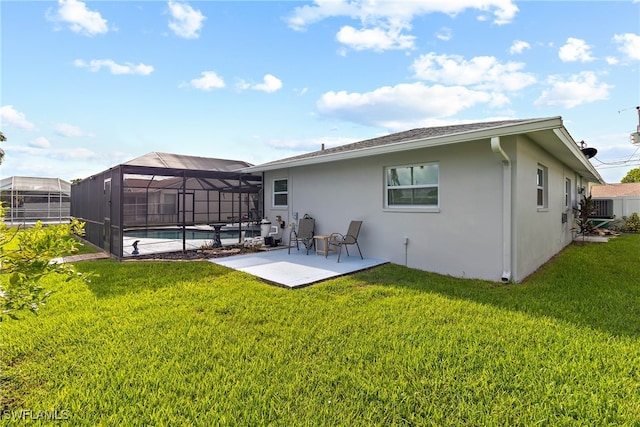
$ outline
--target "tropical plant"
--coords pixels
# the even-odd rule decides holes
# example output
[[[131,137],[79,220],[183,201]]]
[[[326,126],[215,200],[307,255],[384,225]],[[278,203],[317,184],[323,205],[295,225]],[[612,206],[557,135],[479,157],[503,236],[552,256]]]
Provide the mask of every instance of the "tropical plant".
[[[577,212],[576,225],[578,234],[582,234],[584,236],[592,233],[595,228],[592,221],[591,222],[590,216],[595,210],[593,201],[591,195],[587,196],[583,195],[576,210]]]

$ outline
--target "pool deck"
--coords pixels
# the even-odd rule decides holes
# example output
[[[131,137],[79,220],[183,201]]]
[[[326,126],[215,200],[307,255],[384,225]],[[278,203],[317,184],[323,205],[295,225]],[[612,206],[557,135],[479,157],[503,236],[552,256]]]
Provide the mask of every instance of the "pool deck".
[[[212,239],[197,239],[185,240],[185,245],[183,249],[183,241],[180,239],[169,239],[147,238],[143,238],[123,236],[123,257],[130,257],[135,256],[132,252],[134,251],[133,242],[138,241],[138,247],[139,255],[145,255],[149,254],[173,252],[185,250],[197,250],[212,243]],[[238,244],[239,240],[235,238],[233,239],[222,239],[223,246]]]
[[[185,250],[197,250],[210,245],[213,243],[213,236],[201,239],[185,239],[184,244],[182,238],[158,237],[140,237],[123,235],[123,257],[180,251]],[[203,226],[191,226],[187,228],[187,232],[198,231],[213,233],[214,229],[210,226],[205,225]],[[223,246],[237,245],[242,241],[237,237],[220,239]],[[223,231],[232,231],[237,233],[238,224],[227,224]],[[138,254],[133,255],[133,243],[138,240]],[[242,230],[255,230],[252,226],[244,224]],[[175,229],[169,228],[159,230],[173,231]]]

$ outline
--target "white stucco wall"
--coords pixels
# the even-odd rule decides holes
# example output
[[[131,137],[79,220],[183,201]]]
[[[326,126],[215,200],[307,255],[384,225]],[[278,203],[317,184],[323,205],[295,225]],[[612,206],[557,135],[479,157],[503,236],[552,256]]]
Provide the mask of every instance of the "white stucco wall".
[[[306,212],[316,219],[316,234],[345,233],[350,221],[356,219],[363,220],[360,241],[364,256],[386,259],[398,264],[455,276],[500,280],[502,271],[501,163],[491,151],[489,139],[447,147],[438,147],[372,157],[265,173],[265,213],[273,221],[278,214],[289,224],[295,211],[301,218]],[[417,164],[439,161],[440,183],[440,208],[438,212],[384,209],[384,167]],[[289,178],[289,209],[273,209],[271,201],[272,183],[274,178]],[[404,236],[409,238],[409,245],[404,246]]]
[[[522,281],[571,242],[573,238],[572,228],[576,225],[573,207],[577,205],[577,187],[583,184],[579,176],[574,172],[524,136],[520,136],[514,150],[512,141],[509,151],[516,160],[514,170],[514,241],[515,247],[514,272],[514,281]],[[548,203],[546,208],[537,208],[537,196],[536,177],[538,165],[546,166],[548,174]],[[568,177],[571,181],[571,200],[569,209],[565,209],[565,181]],[[562,213],[567,213],[567,221],[562,223]]]

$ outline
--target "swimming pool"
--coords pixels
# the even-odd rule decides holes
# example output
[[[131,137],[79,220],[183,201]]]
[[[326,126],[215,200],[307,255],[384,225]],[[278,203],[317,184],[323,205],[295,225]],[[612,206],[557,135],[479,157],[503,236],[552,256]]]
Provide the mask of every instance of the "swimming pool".
[[[161,229],[139,229],[125,230],[124,234],[126,237],[147,238],[156,239],[179,240],[183,239],[183,230],[174,228],[163,228]],[[215,235],[213,230],[199,229],[185,229],[185,240],[214,240]],[[220,230],[220,239],[239,239],[238,229],[232,230]],[[260,235],[260,230],[250,229],[244,229],[245,237],[255,237]]]

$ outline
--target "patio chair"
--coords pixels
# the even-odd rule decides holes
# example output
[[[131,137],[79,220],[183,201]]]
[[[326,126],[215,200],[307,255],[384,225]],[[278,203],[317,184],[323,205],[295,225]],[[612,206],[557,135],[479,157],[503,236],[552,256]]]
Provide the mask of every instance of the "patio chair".
[[[348,247],[350,245],[356,245],[362,260],[363,258],[358,242],[358,237],[362,223],[362,221],[351,221],[347,232],[345,235],[338,233],[332,233],[329,238],[328,242],[330,246],[335,246],[338,253],[338,257],[337,261],[339,263],[342,249],[343,245],[347,252],[347,256],[349,256]]]
[[[306,249],[306,253],[308,254],[310,249],[314,244],[314,238],[315,219],[308,217],[306,217],[299,220],[297,230],[294,228],[290,231],[288,248],[288,252],[290,255],[290,250],[294,241],[298,252],[299,250],[299,243],[302,243]]]

